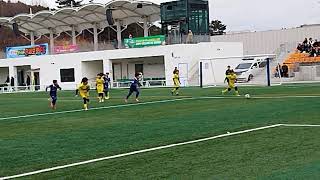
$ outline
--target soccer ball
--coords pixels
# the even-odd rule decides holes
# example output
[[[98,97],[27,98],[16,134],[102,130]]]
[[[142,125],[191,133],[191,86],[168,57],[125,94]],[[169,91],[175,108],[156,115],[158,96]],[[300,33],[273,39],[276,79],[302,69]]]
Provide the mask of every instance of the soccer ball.
[[[250,94],[245,94],[245,98],[250,99]]]

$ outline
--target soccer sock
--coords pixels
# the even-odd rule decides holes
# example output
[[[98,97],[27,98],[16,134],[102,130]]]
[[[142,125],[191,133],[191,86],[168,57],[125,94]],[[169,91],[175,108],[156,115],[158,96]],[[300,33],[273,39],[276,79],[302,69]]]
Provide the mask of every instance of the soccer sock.
[[[136,99],[138,99],[140,92],[138,90],[136,93]]]
[[[126,99],[130,99],[129,98],[132,94],[133,92],[130,91],[126,98]]]
[[[84,109],[88,109],[88,105],[86,104],[82,105],[84,106]]]
[[[221,92],[224,93],[228,92],[228,89],[226,89]]]

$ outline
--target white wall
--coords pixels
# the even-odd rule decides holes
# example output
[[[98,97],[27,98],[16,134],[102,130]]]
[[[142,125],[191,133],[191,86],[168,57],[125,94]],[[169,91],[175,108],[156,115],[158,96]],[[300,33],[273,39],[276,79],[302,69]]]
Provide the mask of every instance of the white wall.
[[[102,70],[105,72],[110,72],[112,78],[112,63],[113,63],[122,59],[129,59],[138,58],[137,61],[155,62],[164,61],[164,67],[161,67],[161,63],[157,65],[153,63],[146,64],[144,73],[146,77],[159,76],[164,74],[167,81],[168,81],[168,85],[172,85],[172,74],[174,67],[175,67],[182,63],[188,65],[188,75],[187,80],[189,85],[198,85],[199,79],[199,68],[198,64],[201,59],[206,58],[210,59],[214,58],[236,56],[243,56],[243,48],[242,43],[202,43],[198,44],[186,44],[162,46],[154,47],[131,49],[112,50],[89,52],[54,55],[40,56],[11,59],[4,59],[0,60],[0,67],[9,67],[9,74],[15,75],[15,66],[30,65],[32,69],[40,69],[40,84],[43,86],[51,84],[53,79],[56,79],[60,81],[60,69],[75,68],[75,83],[59,83],[63,89],[74,89],[81,80],[84,73],[88,70],[83,69],[82,62],[87,61],[92,61],[101,60],[100,62],[103,62],[103,66]],[[134,74],[134,63],[129,63],[129,74]],[[128,74],[128,72],[123,72],[123,74]],[[101,64],[97,65],[97,67],[102,65]],[[220,67],[224,69],[226,67]]]
[[[298,28],[288,29],[276,30],[256,32],[250,32],[230,34],[218,36],[212,36],[211,39],[212,42],[243,42],[244,46],[244,55],[261,54],[270,54],[275,53],[276,50],[279,49],[282,44],[286,46],[291,50],[297,46],[297,44],[302,42],[306,38],[312,37],[311,38],[320,40],[320,25],[316,25],[312,26],[307,26]]]
[[[126,79],[126,78],[130,79],[134,78],[135,70],[135,64],[143,64],[143,73],[145,78],[165,78],[164,57],[162,56],[157,56],[155,57],[146,57],[140,58],[120,59],[113,59],[112,62],[114,64],[115,68],[114,72],[118,78],[116,79]]]
[[[223,58],[236,56],[241,57],[243,56],[243,47],[242,43],[238,42],[233,43],[202,43],[195,45],[177,45],[170,48],[172,53],[167,54],[165,58],[166,73],[166,77],[171,80],[173,75],[173,71],[174,67],[178,67],[180,63],[181,64],[187,64],[188,68],[188,72],[187,85],[199,85],[199,61],[205,59]],[[168,81],[168,85],[173,85],[172,81]],[[181,74],[185,74],[185,72],[180,72]],[[224,65],[223,67],[218,67],[225,69]]]

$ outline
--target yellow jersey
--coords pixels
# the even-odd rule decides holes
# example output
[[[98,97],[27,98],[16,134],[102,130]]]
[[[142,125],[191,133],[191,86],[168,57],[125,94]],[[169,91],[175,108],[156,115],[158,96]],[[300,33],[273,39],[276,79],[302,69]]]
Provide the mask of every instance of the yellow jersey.
[[[237,78],[236,74],[229,74],[231,75],[227,75],[227,77],[229,80],[229,86],[232,85],[233,87],[235,83]]]
[[[175,86],[179,86],[180,85],[179,76],[178,74],[174,74],[173,77],[174,84]]]
[[[104,79],[101,77],[97,77],[96,80],[96,85],[98,94],[99,93],[103,93],[104,89]]]
[[[90,87],[87,83],[87,85],[84,85],[82,82],[78,87],[78,89],[79,93],[82,98],[88,98],[89,97],[89,93]]]

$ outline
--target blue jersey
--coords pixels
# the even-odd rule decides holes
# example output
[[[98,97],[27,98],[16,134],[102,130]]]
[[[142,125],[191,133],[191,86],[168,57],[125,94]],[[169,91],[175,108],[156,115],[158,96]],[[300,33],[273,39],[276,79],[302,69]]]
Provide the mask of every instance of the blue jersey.
[[[56,97],[57,95],[58,88],[60,91],[61,89],[59,85],[55,86],[54,84],[51,85],[46,88],[47,91],[48,87],[50,89],[50,93],[49,93],[51,97]]]
[[[109,89],[109,84],[111,81],[112,80],[108,77],[104,77],[104,89]]]
[[[141,86],[140,82],[138,81],[140,80],[135,77],[132,82],[130,88],[132,90],[136,91],[139,87],[140,86]]]

